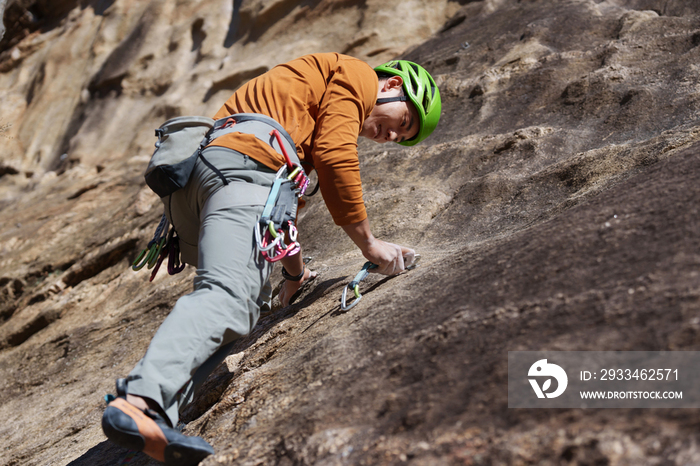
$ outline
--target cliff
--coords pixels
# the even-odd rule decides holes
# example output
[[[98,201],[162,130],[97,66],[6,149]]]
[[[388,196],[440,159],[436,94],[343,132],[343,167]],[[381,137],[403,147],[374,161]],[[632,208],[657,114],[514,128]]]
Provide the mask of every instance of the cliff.
[[[698,350],[700,346],[700,179],[700,14],[695,0],[485,0],[481,1],[269,0],[91,0],[8,0],[4,12],[6,32],[0,44],[0,343],[1,465],[152,464],[143,454],[133,457],[106,441],[100,427],[104,394],[135,365],[177,298],[191,290],[192,268],[172,277],[163,272],[149,285],[147,272],[133,273],[128,266],[149,240],[163,210],[159,199],[145,187],[142,174],[152,150],[154,129],[173,115],[212,115],[238,85],[284,61],[314,51],[339,51],[378,64],[398,56],[422,63],[437,79],[443,98],[443,115],[436,133],[424,143],[410,148],[359,142],[366,203],[375,236],[414,247],[422,256],[420,268],[393,278],[370,276],[362,285],[363,301],[346,313],[337,304],[342,291],[365,261],[332,220],[319,196],[310,199],[299,220],[301,242],[319,276],[293,305],[265,316],[214,373],[185,415],[187,433],[204,436],[218,451],[203,465],[380,464],[594,464],[627,465],[700,463],[698,420],[693,409],[514,410],[507,407],[507,351],[529,350]]]

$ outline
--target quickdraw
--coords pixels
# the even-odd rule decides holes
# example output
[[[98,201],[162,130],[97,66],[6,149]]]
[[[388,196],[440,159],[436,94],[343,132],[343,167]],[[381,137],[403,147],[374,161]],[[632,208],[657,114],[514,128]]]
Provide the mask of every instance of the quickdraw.
[[[169,275],[174,275],[183,271],[187,264],[182,263],[180,257],[180,253],[179,238],[174,236],[176,230],[172,229],[171,236],[168,241],[168,268],[167,268]]]
[[[167,237],[169,226],[168,221],[165,215],[163,215],[152,240],[148,243],[147,247],[143,250],[141,252],[134,261],[131,266],[134,271],[138,271],[148,264],[148,269],[152,269],[156,264],[159,258],[161,252],[167,241]]]
[[[298,232],[294,224],[298,205],[298,198],[305,194],[310,182],[302,167],[292,162],[282,142],[280,133],[276,130],[272,130],[269,135],[276,138],[287,163],[279,169],[255,231],[257,246],[263,257],[270,262],[275,262],[285,257],[297,254],[301,249],[297,239]],[[289,245],[286,241],[287,235],[290,241]]]
[[[366,261],[359,273],[354,278],[343,290],[340,307],[342,311],[346,311],[358,304],[362,297],[359,290],[359,283],[369,275],[369,270],[379,267],[370,261]],[[421,256],[417,253],[414,257],[414,262],[409,266],[405,268],[406,271],[415,269],[418,265],[417,263]],[[349,304],[347,303],[348,291],[352,289],[355,299]]]
[[[370,269],[377,268],[377,265],[369,261],[367,261],[363,266],[361,270],[349,284],[343,290],[341,301],[341,310],[346,311],[350,309],[360,302],[362,296],[359,291],[359,283],[368,276]],[[347,298],[348,290],[352,290],[355,297],[351,304],[347,305]]]
[[[168,258],[168,263],[167,270],[170,275],[174,275],[181,272],[185,268],[185,264],[181,263],[180,258],[179,240],[174,229],[170,229],[167,217],[163,215],[152,240],[148,244],[146,248],[140,253],[131,265],[132,270],[139,271],[145,266],[149,269],[153,269],[148,282],[152,282],[157,274],[165,258]]]

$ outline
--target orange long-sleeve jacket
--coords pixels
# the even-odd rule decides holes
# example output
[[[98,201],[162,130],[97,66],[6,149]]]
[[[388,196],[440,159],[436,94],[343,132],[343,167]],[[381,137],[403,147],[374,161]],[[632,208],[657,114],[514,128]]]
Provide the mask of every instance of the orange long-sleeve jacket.
[[[310,163],[317,172],[322,196],[336,224],[347,225],[364,220],[367,216],[363,200],[357,148],[357,140],[365,120],[371,112],[376,102],[378,89],[377,75],[369,65],[358,59],[335,53],[324,53],[308,55],[278,66],[245,84],[232,95],[215,115],[215,120],[235,113],[256,113],[268,115],[280,123],[290,135],[295,143],[298,155],[307,170]],[[243,153],[275,170],[285,163],[284,158],[268,145],[251,135],[233,132],[216,139],[211,145],[227,147]]]

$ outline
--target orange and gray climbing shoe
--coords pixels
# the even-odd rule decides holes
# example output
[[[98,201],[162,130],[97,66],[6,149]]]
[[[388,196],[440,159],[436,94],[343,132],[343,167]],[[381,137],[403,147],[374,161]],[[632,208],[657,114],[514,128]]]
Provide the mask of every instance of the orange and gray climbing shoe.
[[[150,409],[143,411],[126,401],[125,396],[120,396],[112,400],[107,407],[102,418],[102,428],[109,440],[127,449],[141,451],[155,459],[164,463],[168,466],[194,466],[208,456],[214,453],[213,449],[202,437],[186,436],[170,427],[169,423],[158,413]],[[117,382],[119,395],[121,395],[119,386],[121,381]]]

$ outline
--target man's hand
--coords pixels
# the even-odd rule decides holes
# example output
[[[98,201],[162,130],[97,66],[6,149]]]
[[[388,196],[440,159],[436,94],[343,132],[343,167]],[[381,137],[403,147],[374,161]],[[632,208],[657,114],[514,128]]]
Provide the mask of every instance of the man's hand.
[[[370,261],[379,267],[368,270],[372,273],[378,273],[386,275],[394,275],[400,273],[414,262],[415,255],[415,251],[409,248],[375,239],[374,243],[369,247],[367,251],[363,251],[363,255]]]
[[[413,249],[382,241],[375,238],[371,233],[368,220],[366,219],[360,222],[342,227],[348,235],[361,250],[364,257],[379,267],[370,270],[371,272],[387,275],[393,275],[402,272],[408,266],[412,265],[415,259],[415,252]]]
[[[285,280],[282,284],[278,296],[283,307],[289,306],[291,299],[294,295],[301,287],[306,281],[314,279],[317,275],[317,272],[309,270],[308,268],[305,268],[304,277],[299,281],[293,281]]]

